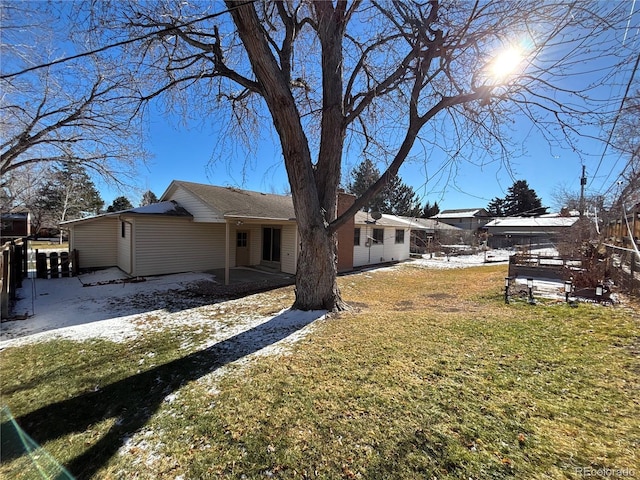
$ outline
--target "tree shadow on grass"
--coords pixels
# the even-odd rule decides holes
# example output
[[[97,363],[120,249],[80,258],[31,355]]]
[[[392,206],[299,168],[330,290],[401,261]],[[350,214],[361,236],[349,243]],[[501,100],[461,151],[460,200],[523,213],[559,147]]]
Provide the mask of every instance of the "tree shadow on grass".
[[[113,426],[100,440],[66,465],[69,471],[79,479],[89,479],[113,457],[127,439],[147,424],[167,396],[189,382],[284,339],[323,316],[325,312],[320,311],[304,312],[287,310],[266,322],[205,349],[111,384],[95,392],[84,393],[76,397],[49,405],[17,418],[17,422],[40,444],[77,432],[84,432],[93,425],[108,419],[115,419]],[[3,462],[11,460],[11,452],[2,452]]]

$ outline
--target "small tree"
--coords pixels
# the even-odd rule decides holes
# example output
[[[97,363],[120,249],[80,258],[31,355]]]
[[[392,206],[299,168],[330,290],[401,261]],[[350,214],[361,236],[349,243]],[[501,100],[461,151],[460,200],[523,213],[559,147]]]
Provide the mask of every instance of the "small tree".
[[[159,201],[157,197],[151,190],[147,190],[143,195],[141,200],[140,202],[140,206],[145,206],[156,203]]]
[[[129,200],[124,196],[119,196],[114,199],[111,205],[107,208],[107,212],[111,213],[126,210],[133,208],[133,206]]]
[[[67,163],[62,168],[58,167],[52,168],[49,173],[45,175],[46,183],[40,188],[37,199],[32,206],[38,228],[49,228],[58,229],[61,222],[98,214],[103,207],[104,203],[88,174],[82,166],[75,163]]]
[[[440,209],[437,202],[436,202],[432,205],[428,201],[423,208],[422,211],[421,217],[424,218],[429,218],[434,216],[440,213]]]

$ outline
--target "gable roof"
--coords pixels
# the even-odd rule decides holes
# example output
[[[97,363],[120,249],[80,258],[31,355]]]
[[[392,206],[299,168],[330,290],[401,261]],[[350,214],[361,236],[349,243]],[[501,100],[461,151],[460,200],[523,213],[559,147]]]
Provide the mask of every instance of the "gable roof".
[[[115,212],[111,212],[89,217],[61,222],[60,225],[65,225],[84,222],[100,218],[128,215],[153,215],[179,217],[192,217],[192,215],[184,208],[174,201],[164,201],[148,205]]]
[[[182,188],[196,197],[209,207],[212,211],[216,212],[222,217],[240,217],[285,220],[295,220],[292,197],[283,195],[269,194],[230,187],[225,187],[174,180],[167,189],[161,198],[165,198],[178,187]]]
[[[374,227],[386,227],[409,228],[409,224],[398,217],[393,215],[387,214],[382,214],[381,218],[374,221],[374,220],[369,213],[362,211],[358,211],[354,216],[354,221],[356,225],[370,225]]]
[[[434,231],[437,230],[462,231],[464,229],[454,226],[450,225],[446,223],[440,222],[431,218],[421,218],[407,217],[401,216],[400,219],[408,223],[411,229],[416,230]]]
[[[456,209],[444,210],[437,214],[431,217],[436,219],[459,218],[484,217],[488,217],[490,216],[487,211],[483,208],[474,208],[470,209]]]
[[[484,226],[485,228],[500,227],[540,228],[559,227],[570,227],[579,220],[579,217],[501,217],[493,220]]]

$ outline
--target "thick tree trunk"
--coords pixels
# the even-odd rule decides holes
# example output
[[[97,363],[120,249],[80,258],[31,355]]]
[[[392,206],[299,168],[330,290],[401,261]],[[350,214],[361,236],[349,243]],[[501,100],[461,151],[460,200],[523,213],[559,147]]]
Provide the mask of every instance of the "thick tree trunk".
[[[336,194],[340,173],[340,161],[341,149],[337,152],[331,152],[333,167],[322,164],[322,171],[316,175],[308,143],[288,80],[288,73],[282,71],[266,39],[252,4],[236,5],[230,0],[226,1],[248,55],[254,73],[262,88],[262,94],[272,116],[275,128],[278,133],[282,147],[285,164],[291,188],[300,241],[300,253],[297,266],[296,285],[296,299],[292,308],[303,310],[325,309],[332,311],[344,308],[337,285],[336,241],[328,226],[335,217]],[[323,131],[323,137],[332,133]]]
[[[306,229],[300,229],[301,247],[297,267],[294,309],[306,310],[315,309],[334,311],[344,310],[346,306],[341,297],[337,282],[336,245],[335,235],[329,235],[325,227]]]

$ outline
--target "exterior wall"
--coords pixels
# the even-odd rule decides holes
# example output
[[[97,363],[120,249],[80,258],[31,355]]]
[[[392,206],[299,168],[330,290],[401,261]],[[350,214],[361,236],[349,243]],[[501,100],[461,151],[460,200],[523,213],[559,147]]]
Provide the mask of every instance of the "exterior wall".
[[[297,266],[298,241],[297,236],[297,227],[294,223],[293,225],[282,225],[281,252],[281,271],[290,274],[295,274]]]
[[[133,219],[135,227],[135,250],[133,270],[132,275],[143,276],[194,271],[203,271],[216,268],[225,268],[225,225],[197,223],[185,218],[176,218],[151,216],[147,217],[140,216]],[[233,264],[236,256],[232,256]],[[235,246],[233,251],[235,255]]]
[[[31,220],[30,213],[1,214],[0,221],[0,239],[7,239],[27,237],[31,234]]]
[[[117,266],[118,262],[117,255],[117,244],[114,240],[119,233],[118,231],[119,225],[118,219],[114,217],[106,217],[91,222],[74,224],[70,230],[70,250],[74,249],[78,250],[79,258],[79,266],[81,269],[88,268],[96,268]]]
[[[337,270],[341,272],[352,270],[354,265],[354,236],[355,220],[352,216],[345,224],[338,228],[337,233]],[[337,200],[337,217],[345,211],[354,203],[355,199],[354,195],[339,192]]]
[[[124,272],[128,274],[132,274],[133,268],[133,256],[132,245],[134,244],[132,223],[128,221],[118,221],[117,234],[117,266]],[[122,234],[124,228],[124,237]]]
[[[354,246],[354,267],[387,262],[405,260],[410,257],[410,228],[396,228],[404,230],[404,243],[400,244],[395,244],[395,227],[388,227],[384,228],[384,242],[381,244],[373,244],[369,247],[366,246],[367,239],[373,236],[373,228],[382,228],[371,225],[355,225],[361,229],[361,242],[360,246]]]
[[[261,260],[262,236],[262,229],[260,225],[248,224],[244,224],[240,226],[233,225],[230,231],[230,267],[236,267],[236,237],[237,231],[249,231],[249,265],[259,265]],[[224,249],[224,242],[220,248]]]
[[[178,186],[171,195],[166,200],[175,200],[178,204],[186,209],[193,217],[193,222],[222,222],[225,220],[218,217],[215,212],[212,211],[210,207],[186,190]]]

